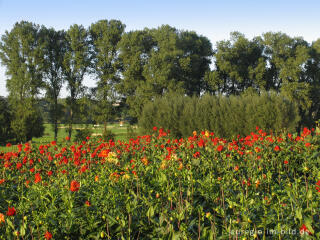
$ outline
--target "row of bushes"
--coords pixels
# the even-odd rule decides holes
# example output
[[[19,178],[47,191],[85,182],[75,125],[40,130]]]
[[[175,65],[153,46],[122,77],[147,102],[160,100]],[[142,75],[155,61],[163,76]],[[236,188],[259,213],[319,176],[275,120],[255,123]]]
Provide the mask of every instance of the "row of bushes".
[[[239,134],[244,136],[255,130],[257,125],[267,131],[277,132],[284,129],[291,131],[295,131],[300,118],[298,108],[295,104],[289,101],[281,95],[274,92],[266,92],[259,94],[251,93],[247,92],[239,96],[221,96],[205,95],[201,97],[190,97],[174,94],[169,94],[161,98],[157,98],[145,105],[142,114],[139,119],[139,125],[143,131],[147,133],[152,131],[153,126],[163,127],[170,130],[172,135],[176,137],[183,137],[190,136],[194,130],[207,130],[215,132],[219,137],[232,138]]]

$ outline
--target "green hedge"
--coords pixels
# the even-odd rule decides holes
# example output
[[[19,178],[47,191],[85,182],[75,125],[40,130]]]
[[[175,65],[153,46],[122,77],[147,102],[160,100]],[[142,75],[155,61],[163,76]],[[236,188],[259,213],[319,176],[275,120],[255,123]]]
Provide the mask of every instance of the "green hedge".
[[[190,136],[194,130],[198,131],[205,130],[213,131],[217,136],[229,138],[234,137],[239,134],[244,136],[255,130],[256,126],[268,131],[278,132],[285,129],[292,132],[295,131],[300,118],[297,106],[282,96],[274,92],[264,92],[259,95],[251,92],[238,96],[219,96],[205,95],[201,97],[190,97],[174,94],[169,94],[161,98],[157,98],[152,102],[146,104],[139,119],[139,125],[145,133],[151,133],[153,126],[162,127],[165,129],[170,129],[172,135],[176,137],[183,137]]]

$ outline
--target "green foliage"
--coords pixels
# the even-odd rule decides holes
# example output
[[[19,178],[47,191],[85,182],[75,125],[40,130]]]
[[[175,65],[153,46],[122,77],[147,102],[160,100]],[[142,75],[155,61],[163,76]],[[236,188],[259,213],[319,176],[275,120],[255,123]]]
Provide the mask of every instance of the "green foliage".
[[[7,87],[10,99],[17,101],[23,102],[25,98],[35,98],[39,91],[42,85],[42,68],[43,54],[41,50],[41,39],[39,33],[40,29],[39,25],[24,21],[15,24],[13,28],[10,32],[6,31],[4,35],[2,35],[0,46],[0,58],[3,64],[6,68],[6,74],[9,78],[7,80]]]
[[[63,74],[66,80],[67,84],[67,88],[69,91],[69,95],[66,102],[67,103],[69,118],[68,116],[69,130],[69,136],[71,139],[72,130],[72,126],[74,119],[78,112],[79,107],[77,103],[77,100],[84,89],[82,82],[83,82],[84,76],[88,71],[88,69],[90,64],[89,47],[88,31],[81,25],[73,24],[68,30],[65,37],[66,41],[66,50],[64,55],[63,64]]]
[[[320,201],[319,128],[315,132],[305,129],[302,135],[290,134],[279,136],[269,135],[261,129],[244,138],[228,141],[208,132],[199,133],[184,139],[174,139],[161,130],[154,131],[152,135],[140,136],[127,142],[102,142],[94,138],[78,143],[67,141],[45,144],[40,147],[34,144],[21,145],[16,149],[6,155],[6,159],[0,166],[0,217],[1,222],[0,235],[2,239],[132,239],[148,240],[153,239],[180,240],[198,239],[202,240],[223,239],[262,239],[266,240],[279,239],[320,239]],[[298,230],[305,230],[304,234]]]
[[[120,48],[120,56],[123,66],[123,78],[118,87],[118,91],[126,96],[126,101],[129,106],[133,117],[138,117],[141,113],[144,104],[153,98],[161,96],[169,92],[176,92],[185,93],[188,95],[199,94],[205,87],[204,77],[205,72],[209,70],[210,59],[212,52],[212,48],[211,44],[207,38],[196,34],[195,32],[181,31],[167,25],[164,25],[156,29],[145,29],[141,31],[132,31],[125,34],[119,44]]]
[[[75,140],[75,141],[79,143],[79,142],[86,141],[86,138],[91,136],[93,132],[92,129],[91,129],[86,126],[85,128],[81,129],[76,129]]]
[[[12,114],[10,110],[9,105],[7,101],[4,97],[0,97],[0,143],[4,143],[13,138],[12,130],[11,128]]]
[[[174,94],[169,94],[162,98],[158,98],[144,106],[143,112],[139,120],[139,124],[144,131],[151,132],[154,126],[170,129],[171,134],[176,137],[189,136],[194,130],[199,131],[205,129],[215,132],[217,135],[230,138],[235,137],[238,133],[242,136],[249,134],[258,126],[268,131],[279,132],[285,129],[289,131],[294,131],[299,120],[299,115],[297,106],[282,96],[274,92],[264,92],[259,95],[254,92],[247,91],[246,93],[240,96],[233,96],[227,97],[222,95],[218,96],[205,95],[200,98],[196,97],[190,97]]]
[[[58,130],[57,125],[64,115],[63,121],[69,123],[69,136],[71,137],[73,122],[94,122],[105,123],[113,118],[122,109],[135,120],[140,116],[146,103],[174,92],[190,96],[199,96],[205,93],[217,95],[221,94],[230,98],[187,98],[176,103],[163,103],[156,111],[154,107],[149,111],[162,116],[168,111],[172,112],[171,116],[155,122],[172,128],[173,134],[184,136],[190,132],[192,128],[208,128],[221,129],[223,136],[229,136],[236,132],[247,133],[252,126],[248,127],[249,122],[242,122],[241,119],[251,118],[268,119],[263,112],[271,112],[270,124],[262,122],[269,130],[276,126],[292,128],[295,124],[281,124],[287,119],[274,112],[286,110],[273,106],[282,103],[275,95],[279,94],[298,107],[299,117],[298,130],[305,126],[311,127],[320,116],[320,39],[310,44],[300,37],[291,37],[281,32],[267,32],[250,40],[238,32],[231,32],[229,40],[219,41],[214,52],[210,40],[192,31],[180,30],[168,25],[163,25],[157,28],[132,31],[125,33],[125,26],[120,20],[99,20],[86,29],[80,25],[74,24],[66,31],[58,31],[26,21],[17,22],[11,30],[2,35],[0,45],[0,61],[6,67],[8,100],[12,110],[13,125],[19,141],[29,138],[24,123],[31,113],[36,112],[37,99],[41,90],[45,90],[47,105],[45,119],[53,124],[56,139]],[[82,80],[88,75],[95,77],[98,83],[89,93]],[[59,102],[59,94],[65,82],[69,94],[65,101],[65,109]],[[250,101],[263,102],[268,100],[272,101],[262,107],[261,114]],[[244,103],[231,95],[241,95],[245,93],[248,102]],[[248,91],[256,92],[262,95],[260,100],[255,99]],[[180,124],[173,127],[171,122],[176,122],[176,118],[181,118]],[[115,108],[113,103],[121,101],[121,108]],[[209,66],[213,57],[215,61],[213,71]],[[144,112],[145,118],[153,118],[152,114]],[[267,97],[265,91],[276,91]],[[224,126],[226,121],[231,121],[228,126]],[[142,120],[146,126],[152,124]],[[290,116],[290,120],[298,118]]]
[[[92,24],[89,30],[92,49],[92,70],[97,79],[97,86],[95,90],[96,107],[95,116],[97,122],[106,122],[110,120],[112,116],[112,103],[116,101],[115,86],[120,80],[120,64],[118,58],[119,53],[118,42],[120,41],[125,28],[124,24],[117,20],[101,20]]]
[[[129,124],[127,127],[127,138],[130,139],[134,139],[138,137],[138,133],[137,132],[134,128],[133,125]]]
[[[30,108],[26,108],[26,106],[22,106],[20,104],[19,106],[15,106],[13,114],[13,119],[11,122],[11,127],[14,134],[17,142],[25,142],[30,140],[34,137],[40,137],[43,135],[44,131],[43,119],[37,107]],[[30,109],[27,112],[26,109]]]
[[[280,32],[269,32],[265,33],[261,36],[248,40],[243,34],[236,32],[232,32],[229,40],[219,41],[214,56],[216,60],[214,70],[206,73],[205,78],[210,92],[226,94],[240,94],[249,88],[255,89],[259,92],[273,90],[281,94],[291,101],[298,105],[300,118],[299,127],[307,125],[312,126],[319,115],[319,69],[319,43],[315,42],[311,46],[300,37],[292,37]]]
[[[265,58],[263,55],[263,44],[260,43],[257,38],[250,41],[242,34],[238,32],[232,32],[230,35],[231,40],[221,41],[217,42],[217,48],[214,55],[215,59],[215,64],[216,70],[206,74],[206,80],[212,91],[217,93],[232,94],[239,94],[249,87],[254,87],[258,89],[263,89],[267,87],[264,81],[266,66]]]
[[[63,66],[64,56],[66,52],[66,42],[65,37],[66,33],[63,31],[57,31],[53,28],[47,29],[46,27],[42,27],[40,34],[41,34],[43,47],[42,48],[44,59],[43,64],[44,78],[44,82],[46,93],[46,98],[49,104],[49,112],[50,122],[53,123],[54,135],[54,140],[57,141],[58,127],[58,121],[62,118],[63,114],[62,110],[63,106],[58,102],[58,98],[65,79],[63,72]]]
[[[9,93],[9,103],[12,113],[11,127],[15,136],[17,141],[26,141],[31,139],[42,135],[44,130],[42,117],[39,112],[36,99],[43,84],[42,80],[43,72],[43,55],[40,29],[39,25],[24,21],[15,24],[13,28],[10,32],[6,31],[6,33],[2,36],[0,46],[0,58],[4,66],[6,66],[6,74],[8,77],[6,85]]]

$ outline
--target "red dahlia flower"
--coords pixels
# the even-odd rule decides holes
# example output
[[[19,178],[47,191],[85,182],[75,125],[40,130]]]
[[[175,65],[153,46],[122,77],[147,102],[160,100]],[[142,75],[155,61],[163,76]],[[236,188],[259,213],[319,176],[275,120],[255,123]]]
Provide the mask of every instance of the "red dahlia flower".
[[[8,215],[6,216],[12,216],[16,215],[16,211],[14,207],[8,207],[8,210],[6,214]]]
[[[70,189],[73,193],[74,192],[79,191],[80,187],[80,183],[74,180],[72,182],[71,180]]]
[[[50,232],[46,231],[45,235],[44,233],[44,238],[47,240],[53,239],[51,238],[53,237],[52,234]]]
[[[312,234],[306,226],[304,223],[300,228],[300,234],[303,235],[305,233],[309,234],[307,235],[312,235]]]

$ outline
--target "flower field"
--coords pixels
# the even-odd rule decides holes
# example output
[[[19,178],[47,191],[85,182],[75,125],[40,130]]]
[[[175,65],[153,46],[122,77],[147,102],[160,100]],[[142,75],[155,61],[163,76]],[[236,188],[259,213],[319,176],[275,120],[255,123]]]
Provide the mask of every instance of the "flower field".
[[[315,130],[304,129],[300,136],[288,133],[276,136],[271,135],[258,128],[255,133],[243,138],[239,137],[231,141],[222,139],[207,131],[195,132],[187,139],[171,139],[169,133],[155,127],[152,135],[141,136],[128,142],[116,141],[103,142],[93,138],[81,143],[73,143],[67,139],[62,141],[36,147],[29,144],[19,145],[17,152],[6,152],[0,154],[0,239],[320,239],[320,142],[319,129]]]

